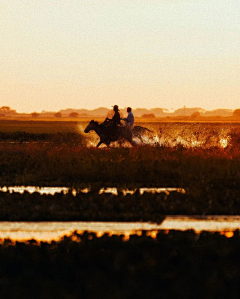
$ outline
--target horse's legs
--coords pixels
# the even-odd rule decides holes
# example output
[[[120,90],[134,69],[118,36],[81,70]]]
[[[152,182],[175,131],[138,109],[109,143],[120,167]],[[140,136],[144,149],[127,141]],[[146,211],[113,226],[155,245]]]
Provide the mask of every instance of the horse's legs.
[[[139,144],[135,141],[133,139],[131,145],[133,146],[137,146]]]
[[[125,135],[125,138],[133,147],[135,144],[132,138],[132,136],[133,138],[131,129],[127,128],[126,129],[125,133],[124,131]]]
[[[106,144],[107,147],[110,147],[110,143],[112,142],[109,141],[101,141],[101,139],[97,145],[98,148],[101,144]]]
[[[132,146],[135,146],[137,144],[135,142],[132,138],[132,136],[127,136],[126,139]]]

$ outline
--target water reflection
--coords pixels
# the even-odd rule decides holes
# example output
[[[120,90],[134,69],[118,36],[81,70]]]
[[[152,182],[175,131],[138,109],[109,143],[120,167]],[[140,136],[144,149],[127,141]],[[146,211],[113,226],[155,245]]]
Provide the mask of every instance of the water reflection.
[[[41,194],[50,194],[55,195],[53,194],[64,192],[62,193],[66,194],[71,191],[74,196],[75,194],[76,196],[77,190],[68,188],[69,187],[49,187],[27,186],[20,186],[6,187],[7,186],[0,188],[0,191],[5,192],[9,191],[11,193],[13,192],[24,193],[25,191],[31,193],[37,192]],[[139,192],[141,195],[145,192],[157,193],[164,192],[168,193],[174,191],[180,192],[181,193],[185,193],[185,190],[182,188],[139,188]],[[99,190],[99,194],[106,193],[111,193],[117,195],[118,195],[118,189],[114,187],[112,188],[102,188]],[[136,188],[131,190],[127,189],[121,189],[121,191],[124,195],[129,194],[133,194],[135,193],[137,189]],[[90,192],[92,190],[89,188],[84,188],[79,190],[78,189],[79,192],[86,193]]]
[[[31,193],[37,192],[41,194],[50,194],[54,195],[56,193],[60,193],[62,192],[67,193],[70,189],[71,188],[63,187],[40,187],[42,188],[35,186],[20,186],[6,187],[7,186],[0,188],[0,191],[5,192],[9,191],[10,193],[15,192],[20,193],[24,193],[25,191]]]
[[[0,238],[2,239],[9,238],[13,240],[27,240],[32,239],[45,241],[58,240],[64,235],[69,235],[73,232],[76,231],[80,233],[85,231],[97,233],[98,238],[107,232],[109,235],[116,234],[121,234],[125,235],[125,240],[127,240],[131,234],[136,234],[141,235],[143,231],[147,231],[147,235],[156,238],[158,230],[165,230],[166,234],[170,230],[187,230],[192,229],[197,233],[204,231],[215,231],[220,232],[228,237],[233,237],[233,231],[240,228],[240,216],[219,216],[197,217],[194,218],[186,216],[168,216],[161,224],[142,222],[0,222]]]

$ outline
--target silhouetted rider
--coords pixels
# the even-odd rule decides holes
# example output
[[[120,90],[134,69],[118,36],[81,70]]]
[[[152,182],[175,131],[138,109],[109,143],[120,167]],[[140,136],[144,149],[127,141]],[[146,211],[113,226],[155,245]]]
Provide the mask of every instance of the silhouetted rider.
[[[112,119],[107,118],[106,120],[110,122],[111,123],[110,128],[107,124],[107,128],[108,126],[110,130],[112,134],[112,135],[116,135],[117,133],[117,136],[119,132],[118,131],[118,126],[121,125],[121,119],[120,117],[118,105],[114,105],[113,108],[114,114],[112,118]]]
[[[113,108],[114,114],[111,120],[117,125],[121,125],[121,120],[119,112],[118,105],[114,105]]]
[[[133,115],[131,107],[128,107],[127,110],[128,114],[127,118],[123,118],[124,122],[125,120],[126,126],[128,126],[129,128],[133,128],[132,127],[134,123],[134,115]]]

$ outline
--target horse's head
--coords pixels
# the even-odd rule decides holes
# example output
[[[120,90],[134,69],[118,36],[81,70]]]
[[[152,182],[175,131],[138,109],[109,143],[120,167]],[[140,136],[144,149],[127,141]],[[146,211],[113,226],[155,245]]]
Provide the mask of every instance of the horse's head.
[[[86,133],[88,133],[92,130],[96,129],[97,125],[98,127],[98,122],[97,122],[93,120],[91,120],[87,126],[84,131]]]

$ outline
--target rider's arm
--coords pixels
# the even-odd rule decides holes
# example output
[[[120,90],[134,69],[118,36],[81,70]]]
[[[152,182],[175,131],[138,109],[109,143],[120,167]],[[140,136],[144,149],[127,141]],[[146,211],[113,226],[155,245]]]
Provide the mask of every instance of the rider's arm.
[[[130,115],[128,114],[127,118],[124,118],[123,120],[128,123],[130,123],[131,119]]]

